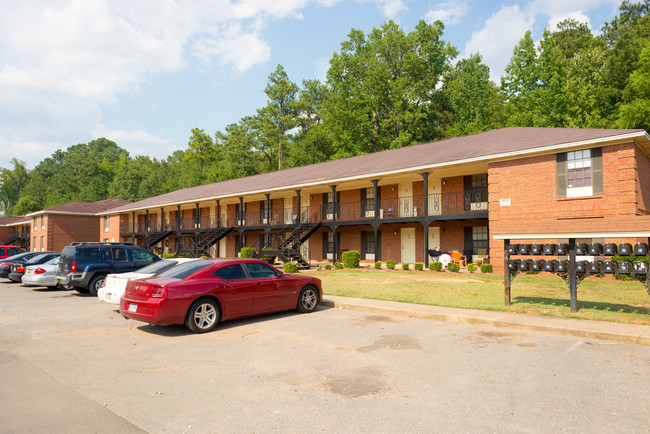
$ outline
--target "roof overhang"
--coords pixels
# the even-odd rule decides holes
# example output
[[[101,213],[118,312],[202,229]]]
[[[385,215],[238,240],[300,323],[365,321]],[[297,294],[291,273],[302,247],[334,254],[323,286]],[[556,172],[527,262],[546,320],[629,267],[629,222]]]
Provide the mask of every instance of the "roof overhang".
[[[512,240],[523,239],[555,239],[578,238],[633,238],[650,237],[650,230],[644,231],[616,232],[588,232],[566,233],[561,232],[553,233],[523,233],[501,234],[496,234],[492,235],[492,238],[501,240],[506,239]]]
[[[557,152],[569,149],[587,149],[591,147],[633,142],[650,158],[650,136],[645,130],[628,133],[593,139],[568,142],[516,151],[500,153],[427,165],[408,167],[386,171],[367,173],[360,175],[328,179],[324,178],[307,181],[300,183],[271,188],[228,193],[183,201],[171,201],[143,207],[132,207],[115,211],[109,210],[97,213],[96,215],[105,215],[118,214],[162,207],[192,204],[200,202],[231,199],[259,194],[310,188],[325,184],[329,185],[361,180],[370,180],[405,173],[420,173],[434,171],[438,169],[483,162],[485,163],[523,158]]]
[[[66,215],[87,216],[96,216],[99,214],[93,213],[74,212],[60,211],[54,211],[42,210],[40,211],[35,212],[25,215],[28,217],[43,215],[49,214],[56,215]]]

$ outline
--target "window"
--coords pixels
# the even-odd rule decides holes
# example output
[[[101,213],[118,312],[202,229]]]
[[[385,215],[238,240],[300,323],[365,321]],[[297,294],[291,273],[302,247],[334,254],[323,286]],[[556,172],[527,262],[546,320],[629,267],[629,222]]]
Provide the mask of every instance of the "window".
[[[247,278],[241,265],[242,264],[235,264],[237,265],[232,265],[221,268],[214,272],[214,276],[226,280],[241,280]]]
[[[9,249],[8,247],[8,256],[12,256],[18,254],[22,252],[22,250],[18,248],[14,247],[10,247]]]
[[[127,253],[125,249],[120,247],[110,247],[112,248],[107,248],[106,251],[113,262],[127,262],[128,260]]]
[[[99,248],[79,248],[77,254],[77,259],[80,261],[84,261],[95,262],[99,260],[100,256]]]
[[[44,251],[45,249],[45,241],[44,236],[41,236],[40,239],[41,247],[41,251]]]
[[[557,178],[557,197],[561,198],[582,197],[603,194],[602,152],[602,148],[594,148],[592,149],[580,150],[557,154],[556,176]]]
[[[37,229],[38,220],[37,216],[34,216],[33,219],[33,231],[37,231],[38,227]],[[36,241],[35,239],[34,244]]]
[[[37,249],[37,237],[35,236],[34,235],[33,240],[32,249],[35,250]]]
[[[365,231],[365,241],[364,245],[366,254],[375,254],[374,232],[375,231]]]
[[[45,216],[43,215],[41,215],[41,229],[44,230],[45,228]]]
[[[487,211],[488,207],[488,178],[486,173],[470,175],[464,177],[464,207],[465,211]]]
[[[245,265],[252,279],[253,278],[263,278],[274,277],[277,275],[274,269],[269,266],[265,264],[255,263],[246,263]]]
[[[488,248],[488,226],[478,226],[476,227],[472,227],[472,254],[476,256],[487,256]]]
[[[103,217],[104,225],[104,231],[107,232],[109,231],[110,227],[110,216],[105,216]]]
[[[212,263],[207,261],[199,260],[193,261],[185,262],[161,272],[156,276],[161,277],[165,277],[179,279],[183,279],[203,269],[212,265]]]
[[[152,262],[155,260],[154,256],[155,255],[150,252],[146,250],[140,249],[133,249],[135,250],[131,250],[133,257],[134,261],[140,262],[141,261]]]

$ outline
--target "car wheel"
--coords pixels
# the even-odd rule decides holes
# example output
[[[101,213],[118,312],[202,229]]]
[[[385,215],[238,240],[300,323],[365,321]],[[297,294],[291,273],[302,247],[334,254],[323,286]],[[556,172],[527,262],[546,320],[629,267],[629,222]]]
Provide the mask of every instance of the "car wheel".
[[[71,285],[67,284],[69,285],[63,284],[59,284],[58,287],[60,289],[67,290],[71,290],[75,289],[75,287]]]
[[[203,333],[208,332],[214,329],[218,323],[220,318],[220,310],[216,302],[210,299],[203,298],[196,301],[192,304],[188,312],[185,323],[186,327],[191,331],[195,333]]]
[[[304,313],[308,313],[313,312],[316,308],[318,304],[318,300],[319,296],[318,292],[316,288],[310,285],[304,287],[301,291],[299,295],[298,300],[297,311]]]
[[[88,291],[92,296],[97,296],[97,294],[98,290],[104,286],[105,276],[101,275],[92,279],[89,286]]]
[[[90,291],[86,288],[82,287],[74,287],[75,290],[80,293],[85,294],[89,292]]]

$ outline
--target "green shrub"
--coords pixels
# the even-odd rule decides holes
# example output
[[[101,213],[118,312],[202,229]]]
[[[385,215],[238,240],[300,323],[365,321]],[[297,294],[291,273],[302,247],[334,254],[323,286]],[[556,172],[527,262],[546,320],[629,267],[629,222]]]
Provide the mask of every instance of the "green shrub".
[[[283,271],[286,273],[295,273],[299,272],[298,264],[289,262],[290,263],[285,263],[283,267]]]
[[[273,255],[263,254],[260,259],[272,265],[274,265],[276,257],[277,256]],[[262,248],[262,252],[266,252],[275,250],[272,247],[266,246]]]
[[[460,264],[456,263],[449,263],[447,266],[447,270],[448,270],[452,272],[459,272],[460,268]]]
[[[493,272],[493,268],[492,264],[481,264],[481,272],[484,273],[489,273]]]
[[[243,258],[254,258],[257,254],[256,249],[251,247],[242,247],[240,251],[240,257]]]
[[[424,268],[422,263],[415,263],[414,266],[415,270],[422,271],[423,269]]]
[[[401,266],[402,264],[402,269],[408,271],[409,269],[409,264],[407,263],[402,263]]]
[[[319,265],[317,269],[317,271],[319,271],[323,270],[323,266],[321,265]]]
[[[382,262],[380,261],[376,261],[374,264],[374,268],[377,269],[381,269],[382,265]]]
[[[200,255],[200,259],[208,259],[210,258],[206,255],[202,255],[201,257]]]
[[[429,269],[432,271],[442,271],[442,263],[439,261],[434,261],[429,264]]]
[[[395,268],[395,262],[392,260],[387,260],[386,263],[386,268],[391,270]]]
[[[339,270],[344,268],[343,264],[340,262],[336,261],[334,264],[335,269]]]
[[[639,261],[648,262],[648,256],[612,256],[612,260],[618,264],[625,261],[628,261],[632,263],[632,270],[634,270],[634,264]],[[635,280],[633,276],[622,274],[618,274],[614,274],[616,279],[625,281],[630,280]]]
[[[350,250],[342,253],[342,257],[343,265],[347,268],[359,268],[360,258],[360,252],[356,250]]]
[[[176,256],[172,253],[168,252],[163,252],[161,258],[164,259],[170,259],[175,257]]]
[[[191,258],[191,257],[189,253],[182,253],[177,256],[180,258]]]
[[[476,265],[472,263],[469,263],[467,266],[468,271],[471,273],[475,272],[478,269]]]
[[[325,267],[326,270],[331,270],[332,268],[331,264],[326,264]]]

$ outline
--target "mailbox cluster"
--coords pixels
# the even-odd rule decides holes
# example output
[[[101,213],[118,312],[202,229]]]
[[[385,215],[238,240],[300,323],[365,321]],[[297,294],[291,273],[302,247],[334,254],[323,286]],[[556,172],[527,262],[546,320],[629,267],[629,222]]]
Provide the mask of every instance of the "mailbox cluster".
[[[618,263],[612,260],[603,261],[599,260],[587,261],[581,260],[576,262],[576,272],[595,274],[599,273],[647,275],[649,263],[644,261],[638,261],[633,265],[629,260]],[[603,244],[595,243],[591,244],[575,244],[575,256],[648,256],[648,245],[644,243],[638,243],[634,246],[628,243],[618,245],[611,243]],[[508,260],[508,268],[509,272],[526,271],[544,271],[556,273],[569,273],[569,260],[518,259],[520,260]],[[509,244],[508,249],[508,255],[535,256],[567,256],[569,252],[569,244]]]

